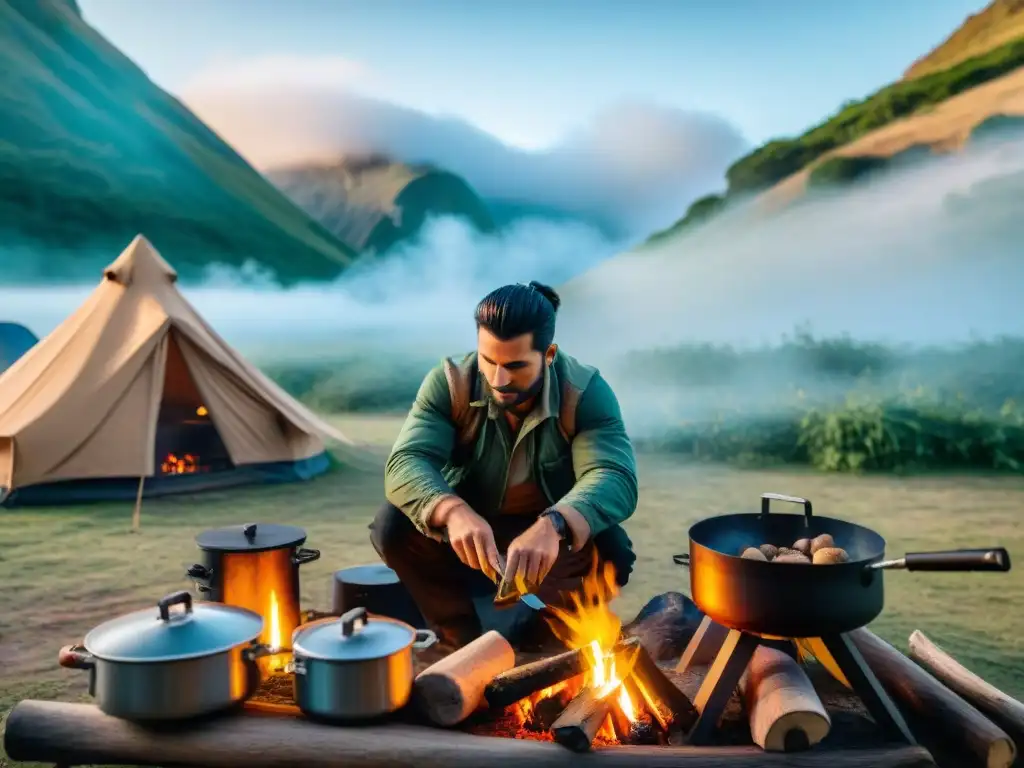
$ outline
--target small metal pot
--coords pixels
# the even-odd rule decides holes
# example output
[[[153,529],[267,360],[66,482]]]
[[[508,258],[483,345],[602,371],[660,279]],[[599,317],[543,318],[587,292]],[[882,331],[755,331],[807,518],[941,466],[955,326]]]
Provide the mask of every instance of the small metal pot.
[[[365,608],[359,607],[349,611],[339,618],[326,618],[303,625],[294,632],[292,640],[295,703],[307,715],[334,720],[355,720],[372,718],[391,713],[405,706],[411,694],[414,675],[412,649],[430,647],[438,638],[429,630],[418,630],[398,620],[368,615]]]
[[[61,666],[90,671],[90,691],[100,709],[108,715],[135,721],[157,721],[187,719],[226,709],[252,696],[261,681],[255,659],[274,651],[254,642],[263,629],[263,617],[246,609],[204,602],[193,607],[191,594],[184,590],[161,599],[156,607],[138,611],[101,624],[86,635],[83,646],[62,647],[59,658]],[[183,605],[182,611],[171,611],[172,606]]]

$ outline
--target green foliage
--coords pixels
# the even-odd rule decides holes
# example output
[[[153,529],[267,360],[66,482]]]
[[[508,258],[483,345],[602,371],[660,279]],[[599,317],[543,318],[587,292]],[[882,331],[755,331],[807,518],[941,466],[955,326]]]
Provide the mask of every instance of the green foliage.
[[[811,188],[829,187],[849,184],[853,182],[862,180],[889,167],[891,163],[890,158],[873,156],[834,156],[815,166],[809,175],[808,183]]]
[[[143,232],[186,277],[213,261],[238,266],[251,261],[275,273],[282,282],[304,278],[332,278],[356,256],[294,205],[181,104],[152,83],[147,76],[74,13],[68,0],[40,0],[20,3],[0,3],[0,152],[0,232],[7,247],[23,242],[51,247],[43,274],[65,280],[80,275],[83,262],[93,276],[138,234]],[[6,263],[3,278],[10,281],[30,267]]]
[[[768,143],[736,162],[728,169],[729,195],[761,191],[804,168],[827,152],[856,140],[869,132],[1008,73],[1024,64],[1024,39],[1019,39],[983,54],[966,60],[948,69],[932,73],[917,79],[894,83],[860,101],[849,101],[832,117],[797,138],[776,140]]]
[[[683,217],[666,229],[651,235],[647,242],[652,243],[671,237],[679,232],[704,222],[720,212],[724,208],[726,201],[725,195],[711,194],[698,199],[691,204]]]

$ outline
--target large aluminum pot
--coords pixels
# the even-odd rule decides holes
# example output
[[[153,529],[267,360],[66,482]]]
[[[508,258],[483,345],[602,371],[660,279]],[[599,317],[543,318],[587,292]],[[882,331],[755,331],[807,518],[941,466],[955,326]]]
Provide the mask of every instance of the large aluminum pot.
[[[356,720],[378,717],[401,709],[410,699],[414,675],[412,649],[428,647],[438,640],[431,630],[417,630],[401,621],[379,616],[369,616],[365,608],[359,607],[349,611],[339,618],[326,618],[303,625],[293,633],[292,641],[295,703],[307,715],[334,720]]]
[[[261,682],[255,659],[274,651],[254,642],[263,630],[263,618],[254,612],[222,604],[204,603],[193,606],[190,592],[181,590],[160,600],[156,607],[134,612],[101,624],[86,635],[82,646],[69,646],[60,650],[60,666],[90,671],[90,692],[103,712],[113,716],[136,721],[156,721],[186,719],[226,709],[249,698]],[[170,610],[180,604],[184,610]]]

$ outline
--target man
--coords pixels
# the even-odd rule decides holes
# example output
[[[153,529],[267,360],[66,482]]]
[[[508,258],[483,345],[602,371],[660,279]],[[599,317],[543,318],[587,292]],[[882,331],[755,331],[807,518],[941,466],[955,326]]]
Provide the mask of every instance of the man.
[[[613,391],[596,370],[569,357],[553,343],[559,297],[552,288],[534,282],[501,287],[484,298],[476,308],[477,350],[457,363],[449,358],[426,376],[387,463],[384,482],[387,500],[371,525],[373,544],[385,563],[397,573],[427,621],[445,642],[457,648],[480,634],[481,626],[472,597],[493,596],[501,574],[501,552],[505,557],[505,577],[526,585],[545,603],[564,606],[567,594],[578,589],[593,564],[594,554],[614,564],[620,586],[626,582],[635,557],[621,524],[634,513],[638,494],[635,458]]]

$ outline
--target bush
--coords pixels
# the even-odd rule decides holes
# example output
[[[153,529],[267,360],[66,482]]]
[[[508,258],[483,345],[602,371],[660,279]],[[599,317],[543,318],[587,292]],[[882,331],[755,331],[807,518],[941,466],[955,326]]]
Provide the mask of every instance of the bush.
[[[899,349],[845,338],[819,339],[803,328],[776,346],[745,350],[707,344],[638,352],[622,356],[618,366],[605,366],[611,383],[636,381],[636,371],[643,371],[643,385],[681,395],[677,402],[695,403],[696,419],[675,411],[665,417],[661,434],[637,441],[641,446],[670,451],[698,460],[729,462],[745,466],[788,464],[838,472],[972,469],[1021,472],[1024,468],[1024,415],[1015,403],[1024,403],[1024,339],[1001,339],[958,347]],[[279,363],[266,368],[272,379],[314,409],[329,412],[406,412],[434,360],[364,354],[306,363]]]
[[[814,408],[770,418],[740,416],[705,424],[684,426],[650,445],[702,460],[724,461],[741,465],[805,464],[822,471],[842,472],[965,469],[1021,472],[1024,468],[1024,420],[1016,409],[1009,407],[997,416],[988,416],[978,411],[941,406],[852,399],[832,408]]]

